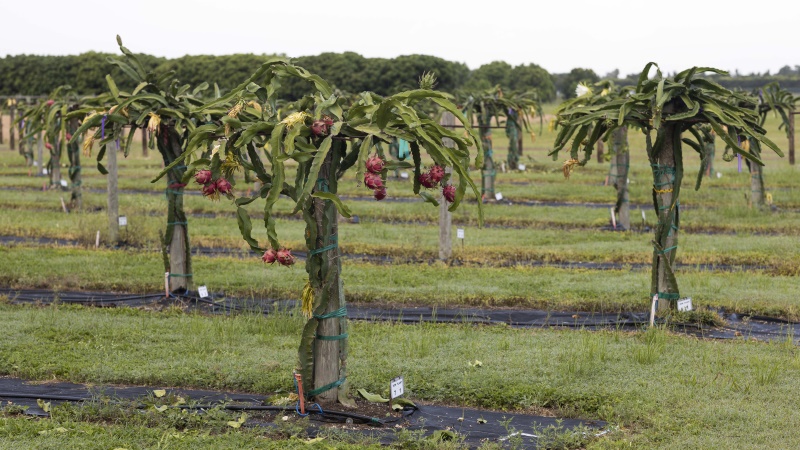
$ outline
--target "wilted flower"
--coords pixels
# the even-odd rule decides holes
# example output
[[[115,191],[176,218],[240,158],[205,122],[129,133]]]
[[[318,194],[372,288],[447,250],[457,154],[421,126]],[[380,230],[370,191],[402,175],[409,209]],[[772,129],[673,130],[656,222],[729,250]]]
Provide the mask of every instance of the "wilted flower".
[[[151,112],[149,114],[150,118],[148,122],[147,129],[152,133],[158,134],[158,130],[161,122],[161,118],[158,114]]]
[[[291,114],[282,120],[281,123],[285,124],[288,129],[290,129],[294,126],[298,124],[303,123],[308,116],[308,114],[302,111],[298,111],[300,112],[295,112]]]

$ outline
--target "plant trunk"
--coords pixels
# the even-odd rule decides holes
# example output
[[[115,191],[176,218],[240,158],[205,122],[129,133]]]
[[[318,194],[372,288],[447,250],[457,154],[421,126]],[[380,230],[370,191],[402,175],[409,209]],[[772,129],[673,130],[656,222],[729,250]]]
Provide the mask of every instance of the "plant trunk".
[[[61,168],[61,143],[57,136],[52,144],[51,157],[49,165],[49,169],[50,185],[60,188],[61,176],[60,170]]]
[[[789,164],[794,166],[795,162],[795,124],[794,126],[795,118],[794,120],[795,113],[794,109],[791,109],[788,115],[789,121],[787,129],[788,138],[789,142],[788,149]]]
[[[507,158],[508,170],[517,170],[519,166],[519,158],[520,154],[519,141],[520,131],[515,121],[510,116],[506,122],[506,134],[509,140],[509,148]]]
[[[442,193],[440,193],[439,222],[439,259],[444,261],[449,260],[452,256],[452,213],[448,210],[449,206]],[[446,127],[451,127],[455,126],[456,121],[455,117],[452,113],[446,112],[442,115],[440,124]],[[454,148],[455,144],[450,138],[443,138],[443,145],[450,148]],[[451,170],[449,167],[445,170],[450,174]]]
[[[148,158],[149,154],[148,153],[148,138],[147,140],[148,134],[147,126],[145,123],[142,127],[141,131],[142,141],[142,153],[143,157]]]
[[[185,185],[181,182],[186,170],[186,166],[179,165],[168,172],[167,181],[166,197],[168,202],[167,224],[163,239],[163,251],[165,255],[165,271],[170,273],[169,287],[172,292],[179,290],[187,290],[191,288],[192,278],[191,258],[187,219],[184,210],[183,201]],[[158,149],[162,156],[165,167],[177,159],[183,152],[182,138],[174,127],[170,125],[162,124],[156,137]]]
[[[311,310],[313,314],[305,325],[298,353],[299,366],[305,394],[324,406],[337,402],[352,406],[352,401],[347,397],[346,368],[348,326],[344,294],[341,276],[341,261],[338,243],[338,212],[333,202],[311,196],[304,208],[304,218],[306,222],[306,242],[309,250],[306,266],[309,277],[308,285],[313,291]],[[340,161],[346,149],[344,141],[334,141],[329,152],[320,169],[316,191],[336,193],[338,184],[336,177]]]
[[[4,139],[3,120],[3,115],[2,108],[0,108],[0,145],[4,144]],[[13,122],[11,122],[10,126],[13,127]],[[12,150],[13,152],[13,149],[9,149]]]
[[[67,151],[70,164],[68,173],[71,183],[72,190],[70,204],[70,209],[82,209],[81,180],[81,163],[80,161],[81,151],[79,143],[76,141],[67,145]],[[72,119],[68,124],[68,129],[70,134],[74,134],[79,126],[77,119]]]
[[[484,154],[484,160],[482,168],[482,199],[494,197],[495,193],[494,187],[496,172],[493,162],[492,140],[491,117],[488,113],[482,112],[478,117],[480,133]]]
[[[604,161],[604,144],[602,140],[598,140],[597,143],[597,162],[599,163],[603,163]]]
[[[679,198],[680,186],[683,173],[680,125],[667,123],[662,125],[654,149],[648,136],[648,152],[654,176],[653,195],[654,205],[659,221],[655,231],[651,288],[651,297],[658,295],[658,310],[675,308],[680,294],[673,270],[678,244],[679,216]]]
[[[629,200],[628,177],[630,158],[630,153],[628,148],[627,127],[620,127],[612,134],[612,141],[611,150],[613,154],[613,158],[610,169],[610,175],[611,181],[617,193],[617,198],[614,211],[617,216],[617,224],[627,231],[630,230],[630,209]]]
[[[15,127],[14,125],[16,106],[12,105],[9,112],[10,116],[9,139],[10,150],[15,150]]]
[[[751,177],[751,186],[750,207],[754,206],[760,209],[764,207],[766,203],[765,192],[765,185],[763,175],[763,167],[760,165],[747,160]],[[760,158],[760,143],[755,139],[749,139],[749,144],[750,152],[755,156]]]
[[[119,240],[118,182],[117,157],[118,149],[114,144],[105,146],[107,154],[107,208],[109,232],[109,243],[114,246],[118,244]]]
[[[715,144],[713,141],[705,144],[705,150],[707,163],[706,176],[711,177],[715,176],[714,162],[715,154]]]
[[[44,144],[43,141],[43,133],[39,131],[37,138],[37,159],[38,163],[37,172],[37,176],[43,176],[45,167],[44,168],[43,155]]]

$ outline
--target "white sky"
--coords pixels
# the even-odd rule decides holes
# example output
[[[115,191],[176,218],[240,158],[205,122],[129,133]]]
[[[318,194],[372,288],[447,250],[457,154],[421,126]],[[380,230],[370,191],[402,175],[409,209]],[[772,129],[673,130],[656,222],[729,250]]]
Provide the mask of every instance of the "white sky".
[[[348,0],[333,1],[213,0],[176,1],[172,0],[99,1],[95,0],[0,0],[0,54],[75,54],[90,50],[118,53],[114,36],[120,33],[126,46],[133,51],[171,57],[188,54],[283,53],[291,57],[330,52],[353,51],[369,57],[392,57],[405,54],[429,54],[465,63],[471,68],[499,59],[514,65],[533,62],[553,73],[566,72],[575,67],[591,67],[601,76],[617,67],[624,74],[639,72],[647,61],[654,61],[669,72],[699,64],[742,73],[776,71],[784,65],[800,64],[800,0],[721,1],[693,0],[650,1],[620,0],[593,1],[577,0],[524,1]]]

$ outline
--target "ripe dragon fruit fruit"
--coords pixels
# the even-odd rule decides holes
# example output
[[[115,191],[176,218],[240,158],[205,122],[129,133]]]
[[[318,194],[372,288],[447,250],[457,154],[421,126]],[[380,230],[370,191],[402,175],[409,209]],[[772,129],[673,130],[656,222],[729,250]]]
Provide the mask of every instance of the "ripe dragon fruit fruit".
[[[437,184],[443,179],[445,175],[445,171],[444,168],[438,165],[434,165],[429,171],[430,175],[431,178],[434,183]]]
[[[367,173],[364,178],[364,182],[366,186],[370,189],[378,189],[384,186],[381,178],[379,175],[372,173]]]
[[[52,150],[53,148],[52,143],[51,145],[48,141],[48,143],[45,143],[45,148],[49,149],[47,150]]]
[[[425,172],[425,173],[420,174],[419,179],[418,177],[420,184],[426,188],[431,188],[435,187],[436,183],[433,180],[430,173],[429,172]]]
[[[273,248],[272,250],[271,248],[266,251],[262,257],[262,261],[265,263],[272,264],[277,261],[277,253]]]
[[[46,106],[50,107],[53,106],[54,102],[55,101],[51,99],[46,102]]]
[[[442,193],[447,202],[452,203],[455,201],[456,190],[455,186],[451,185],[447,185],[442,188]]]
[[[196,173],[195,177],[195,181],[199,184],[204,185],[212,181],[212,174],[210,170],[201,170]]]
[[[295,260],[290,250],[284,248],[278,251],[276,255],[277,260],[280,264],[288,267],[294,264]]]
[[[387,197],[387,192],[385,187],[380,187],[382,188],[375,189],[374,192],[374,198],[378,201],[382,200]]]
[[[312,133],[316,136],[322,136],[328,134],[328,127],[325,121],[319,120],[313,122],[311,128]]]
[[[219,178],[216,182],[215,184],[218,191],[223,194],[228,194],[232,191],[232,186],[227,180],[223,178]]]
[[[202,192],[204,196],[210,197],[214,198],[217,194],[217,188],[215,183],[210,183],[202,187]]]
[[[372,155],[366,162],[366,167],[368,171],[374,174],[378,174],[383,170],[384,166],[384,162],[378,155]]]

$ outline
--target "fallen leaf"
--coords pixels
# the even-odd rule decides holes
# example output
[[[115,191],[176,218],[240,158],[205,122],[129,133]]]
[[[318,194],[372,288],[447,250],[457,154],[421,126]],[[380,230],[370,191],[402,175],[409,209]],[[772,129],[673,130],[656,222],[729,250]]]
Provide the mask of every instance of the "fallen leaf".
[[[358,389],[357,392],[368,401],[378,403],[385,403],[389,402],[389,399],[386,399],[377,394],[370,393],[364,389]]]

